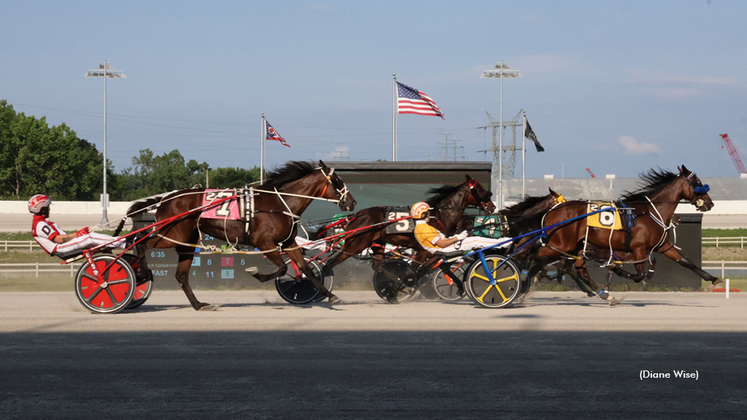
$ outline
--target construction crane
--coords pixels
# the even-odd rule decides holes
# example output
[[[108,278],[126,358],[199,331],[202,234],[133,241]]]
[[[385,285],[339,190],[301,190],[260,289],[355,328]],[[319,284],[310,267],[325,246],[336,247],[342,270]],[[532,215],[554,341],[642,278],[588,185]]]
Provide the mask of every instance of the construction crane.
[[[589,173],[592,178],[595,178],[595,176],[593,172],[592,172],[590,168],[585,168],[588,173]]]
[[[742,159],[742,155],[734,145],[728,136],[728,134],[721,134],[724,144],[736,168],[740,174],[747,174],[747,169],[746,169]]]

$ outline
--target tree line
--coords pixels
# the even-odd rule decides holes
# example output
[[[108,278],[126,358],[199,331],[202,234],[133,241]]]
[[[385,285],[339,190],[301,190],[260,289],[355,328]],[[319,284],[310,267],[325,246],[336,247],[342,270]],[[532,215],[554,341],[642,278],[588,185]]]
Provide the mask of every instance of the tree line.
[[[93,201],[98,200],[103,188],[103,156],[92,143],[78,137],[74,131],[64,123],[57,126],[48,126],[45,117],[38,118],[16,112],[6,100],[0,100],[0,199],[11,200],[25,200],[36,193],[44,193],[54,200]],[[111,201],[129,201],[178,189],[187,188],[198,185],[214,188],[237,188],[259,180],[259,168],[210,168],[207,162],[199,163],[193,159],[186,161],[177,149],[157,156],[149,149],[143,149],[132,160],[132,166],[117,173],[111,162],[107,160],[107,190]]]

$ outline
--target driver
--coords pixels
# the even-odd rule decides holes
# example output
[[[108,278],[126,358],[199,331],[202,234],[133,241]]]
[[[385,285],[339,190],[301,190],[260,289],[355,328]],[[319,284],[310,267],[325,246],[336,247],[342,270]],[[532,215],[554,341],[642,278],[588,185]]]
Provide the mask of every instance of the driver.
[[[75,233],[67,234],[55,223],[48,219],[52,202],[46,195],[37,194],[28,199],[28,211],[33,214],[32,229],[32,234],[35,241],[49,254],[65,255],[77,250],[91,248],[96,246],[105,245],[112,247],[125,248],[125,239],[121,237],[114,237],[103,234],[89,232],[89,228],[85,227]]]
[[[483,248],[505,242],[500,248],[508,247],[511,243],[510,238],[504,238],[498,239],[475,236],[469,236],[468,232],[464,231],[454,236],[448,238],[441,232],[427,223],[429,212],[432,208],[425,202],[418,202],[411,207],[411,216],[416,220],[414,234],[417,241],[425,249],[432,253],[439,252],[445,253]]]

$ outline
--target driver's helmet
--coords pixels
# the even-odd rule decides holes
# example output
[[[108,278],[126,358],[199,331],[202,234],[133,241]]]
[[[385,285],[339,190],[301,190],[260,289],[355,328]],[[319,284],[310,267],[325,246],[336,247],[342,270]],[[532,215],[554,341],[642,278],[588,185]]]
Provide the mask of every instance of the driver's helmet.
[[[414,204],[411,208],[410,213],[413,218],[418,219],[422,219],[425,215],[432,208],[425,202],[419,202]]]
[[[29,212],[35,214],[39,214],[42,210],[44,208],[48,207],[52,203],[51,199],[47,196],[42,194],[37,194],[33,196],[28,200],[28,208]]]

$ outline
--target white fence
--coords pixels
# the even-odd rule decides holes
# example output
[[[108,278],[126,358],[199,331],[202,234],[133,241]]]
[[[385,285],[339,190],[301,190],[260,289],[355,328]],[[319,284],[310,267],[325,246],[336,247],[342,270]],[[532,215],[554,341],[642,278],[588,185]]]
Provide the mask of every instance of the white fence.
[[[38,278],[40,273],[69,273],[71,278],[75,275],[81,264],[72,264],[62,265],[59,263],[40,263],[0,263],[0,273],[34,273],[36,278]]]
[[[741,249],[744,249],[744,245],[746,241],[747,237],[709,237],[705,238],[702,238],[702,245],[714,245],[717,247],[728,245],[735,245],[739,244]]]
[[[720,277],[724,279],[726,270],[747,270],[747,261],[703,261],[701,269],[706,270],[720,270],[721,274]]]
[[[11,249],[27,249],[32,252],[34,247],[42,248],[34,241],[11,241],[5,240],[7,241],[0,241],[0,248],[7,252]]]

